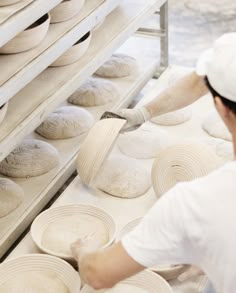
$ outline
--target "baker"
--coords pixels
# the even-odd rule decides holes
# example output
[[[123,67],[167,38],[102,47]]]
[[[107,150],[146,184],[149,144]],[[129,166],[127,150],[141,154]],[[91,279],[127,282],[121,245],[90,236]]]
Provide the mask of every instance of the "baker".
[[[128,234],[119,242],[105,249],[96,249],[98,244],[87,240],[79,240],[71,246],[74,257],[79,261],[80,273],[85,282],[97,289],[112,287],[118,282],[148,267],[165,264],[192,264],[202,269],[211,281],[216,291],[222,293],[230,293],[235,292],[236,284],[236,211],[236,194],[235,190],[236,174],[236,161],[231,161],[205,177],[188,182],[179,183],[158,200],[136,228]],[[154,116],[186,106],[195,101],[209,90],[213,97],[216,109],[232,135],[234,151],[236,155],[236,33],[231,33],[223,36],[215,42],[214,47],[203,54],[198,61],[196,72],[192,72],[144,107],[136,110],[123,110],[122,114],[127,117],[130,126],[140,124]]]

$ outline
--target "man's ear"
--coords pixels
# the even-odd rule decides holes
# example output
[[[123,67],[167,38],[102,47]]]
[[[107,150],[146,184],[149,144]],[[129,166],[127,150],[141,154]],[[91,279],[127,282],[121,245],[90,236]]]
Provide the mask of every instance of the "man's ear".
[[[229,116],[230,112],[229,108],[224,105],[221,99],[217,96],[214,99],[215,102],[215,106],[217,110],[221,116],[222,117],[227,118]]]

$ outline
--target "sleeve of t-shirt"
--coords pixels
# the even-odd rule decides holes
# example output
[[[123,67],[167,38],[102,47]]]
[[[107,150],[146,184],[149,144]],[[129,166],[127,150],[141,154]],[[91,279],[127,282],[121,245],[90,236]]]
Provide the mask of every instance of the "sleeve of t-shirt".
[[[193,256],[190,243],[186,234],[185,223],[186,219],[188,219],[188,209],[185,203],[186,196],[185,191],[181,184],[179,184],[160,198],[143,219],[137,227],[122,239],[122,245],[128,254],[130,256],[137,262],[146,267],[150,267],[160,264],[183,264],[194,263]]]

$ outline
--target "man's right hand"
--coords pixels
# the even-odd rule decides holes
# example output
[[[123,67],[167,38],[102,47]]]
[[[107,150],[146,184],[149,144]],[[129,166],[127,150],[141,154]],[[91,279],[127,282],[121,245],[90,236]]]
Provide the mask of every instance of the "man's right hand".
[[[151,117],[150,113],[148,111],[145,107],[140,107],[142,108],[128,109],[122,109],[117,112],[117,114],[125,118],[126,118],[127,122],[124,127],[124,129],[127,129],[135,126],[139,126],[150,119]]]

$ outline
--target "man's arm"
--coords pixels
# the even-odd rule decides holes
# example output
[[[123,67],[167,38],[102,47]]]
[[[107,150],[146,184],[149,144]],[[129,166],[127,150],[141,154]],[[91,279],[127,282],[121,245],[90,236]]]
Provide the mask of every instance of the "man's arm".
[[[113,287],[117,283],[122,280],[131,276],[139,272],[145,268],[132,259],[127,253],[120,242],[117,243],[105,249],[97,250],[91,253],[91,248],[88,249],[85,244],[85,250],[79,241],[72,245],[72,250],[73,254],[78,260],[79,269],[80,275],[85,282],[92,287],[96,289],[109,288]]]
[[[140,125],[153,117],[161,115],[170,112],[174,111],[187,106],[191,104],[204,95],[208,92],[208,90],[205,84],[203,77],[199,76],[194,72],[192,72],[185,76],[176,82],[176,83],[165,90],[159,95],[155,96],[154,92],[152,101],[140,108],[128,109],[123,109],[118,112],[118,114],[126,118],[127,122],[126,129],[133,126]]]

